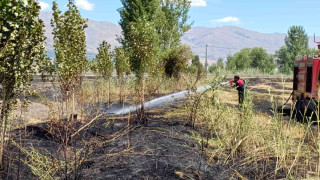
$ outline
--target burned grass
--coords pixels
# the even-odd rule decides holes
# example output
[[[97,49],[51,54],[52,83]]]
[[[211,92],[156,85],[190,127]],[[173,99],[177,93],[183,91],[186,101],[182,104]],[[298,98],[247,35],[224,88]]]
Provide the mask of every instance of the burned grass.
[[[310,126],[292,121],[270,111],[275,102],[284,103],[289,96],[291,83],[282,79],[249,79],[248,88],[251,93],[250,104],[243,109],[239,109],[238,104],[237,92],[228,87],[217,89],[218,95],[213,98],[209,95],[202,99],[197,118],[195,128],[187,126],[189,109],[185,106],[172,105],[164,108],[148,111],[149,122],[147,128],[134,123],[134,115],[125,117],[111,116],[101,117],[72,139],[66,147],[49,134],[50,129],[47,123],[39,124],[22,129],[13,131],[12,139],[17,145],[11,145],[7,156],[12,158],[7,173],[14,179],[23,174],[26,179],[36,178],[35,173],[27,164],[34,163],[27,152],[32,152],[43,160],[45,156],[53,162],[60,163],[62,167],[36,167],[45,170],[51,170],[53,177],[76,176],[85,179],[267,179],[290,178],[308,178],[317,177],[318,170],[318,141],[317,130]],[[84,124],[75,124],[73,133]],[[65,165],[68,160],[75,168]],[[182,104],[189,101],[181,100],[177,104]],[[69,173],[65,173],[64,167],[67,167]]]
[[[128,127],[128,119],[122,117],[102,118],[96,121],[91,127],[84,131],[72,140],[67,148],[69,154],[68,158],[72,159],[73,153],[81,149],[85,148],[86,144],[91,143],[90,154],[77,168],[82,170],[78,172],[78,176],[84,179],[213,179],[228,179],[232,176],[225,172],[228,169],[222,165],[212,165],[208,164],[206,156],[200,144],[193,138],[194,130],[184,125],[184,121],[182,117],[176,118],[180,111],[169,108],[170,109],[159,109],[149,112],[148,116],[150,119],[147,127],[137,126]],[[24,151],[36,151],[52,160],[54,159],[59,162],[58,158],[63,156],[63,149],[60,142],[56,140],[56,137],[51,136],[48,128],[48,124],[44,123],[36,126],[28,126],[24,131],[23,129],[14,131],[12,135],[12,141],[16,142],[20,146],[14,145],[11,146],[10,150],[7,154],[11,157],[20,157],[20,159],[27,159],[31,157]],[[29,167],[25,164],[21,164],[19,160],[15,159],[11,163],[8,173],[10,178],[15,179],[19,176],[28,179],[33,179],[37,177],[30,172],[30,165],[33,161],[29,160]],[[63,177],[63,168],[55,170],[56,174],[52,177]],[[70,176],[77,170],[70,167]],[[16,174],[18,168],[21,173]],[[53,167],[47,167],[47,169],[53,169]]]

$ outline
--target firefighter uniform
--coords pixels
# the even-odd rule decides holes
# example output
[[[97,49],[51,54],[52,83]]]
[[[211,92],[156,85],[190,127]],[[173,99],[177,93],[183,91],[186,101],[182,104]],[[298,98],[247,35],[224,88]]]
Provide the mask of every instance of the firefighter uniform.
[[[236,79],[232,81],[232,79],[230,82],[231,86],[236,88],[238,92],[238,97],[239,105],[242,105],[244,100],[245,86],[245,81],[241,79],[237,78],[238,79],[234,78]]]

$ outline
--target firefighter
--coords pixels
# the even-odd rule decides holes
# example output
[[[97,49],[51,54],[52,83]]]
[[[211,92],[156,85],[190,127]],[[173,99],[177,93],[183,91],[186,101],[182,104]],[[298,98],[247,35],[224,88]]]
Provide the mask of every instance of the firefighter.
[[[238,92],[239,105],[241,106],[242,105],[244,100],[245,86],[245,81],[239,78],[241,77],[239,75],[235,75],[234,78],[234,80],[231,80],[230,83],[232,88],[236,88]]]

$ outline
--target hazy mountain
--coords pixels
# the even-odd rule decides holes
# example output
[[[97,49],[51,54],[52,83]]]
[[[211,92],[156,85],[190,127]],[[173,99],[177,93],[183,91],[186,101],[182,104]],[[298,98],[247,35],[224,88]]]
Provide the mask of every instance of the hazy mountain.
[[[211,28],[201,27],[194,27],[187,32],[182,38],[182,42],[190,45],[194,53],[199,55],[201,59],[205,59],[206,45],[208,45],[208,60],[215,60],[220,57],[225,58],[228,54],[232,54],[239,51],[244,48],[261,47],[265,48],[269,53],[273,53],[283,45],[284,43],[285,34],[277,33],[268,34],[264,33],[261,33],[233,26],[226,26],[222,27]],[[94,57],[97,52],[97,48],[102,41],[105,40],[113,46],[120,46],[116,39],[117,36],[121,35],[121,26],[113,24],[109,22],[100,22],[89,20],[88,23],[88,27],[86,30],[88,57],[90,58]],[[51,34],[52,30],[50,25],[51,13],[41,13],[40,17],[44,20],[46,27],[47,45],[48,53],[51,57],[54,56],[53,47],[53,38]],[[310,38],[310,47],[316,47],[313,42],[313,38]]]
[[[119,46],[119,44],[116,39],[117,35],[121,35],[121,27],[112,23],[108,22],[100,22],[96,21],[88,20],[88,27],[86,30],[87,52],[89,58],[93,58],[97,52],[97,48],[102,41],[105,40],[113,46]],[[46,28],[46,30],[45,34],[47,38],[46,43],[47,41],[47,48],[49,56],[53,57],[54,55],[53,43],[52,28],[50,24],[52,18],[52,14],[48,12],[45,12],[40,14],[40,18],[44,21]]]
[[[229,26],[222,27],[212,28],[199,27],[195,27],[188,31],[182,38],[182,42],[190,45],[194,51],[195,54],[199,54],[201,57],[205,57],[205,45],[208,45],[208,59],[215,59],[221,57],[225,58],[228,54],[232,54],[239,51],[244,48],[262,47],[266,49],[268,52],[273,53],[280,47],[284,44],[285,34],[276,33],[272,34],[266,34],[248,30],[237,27]]]

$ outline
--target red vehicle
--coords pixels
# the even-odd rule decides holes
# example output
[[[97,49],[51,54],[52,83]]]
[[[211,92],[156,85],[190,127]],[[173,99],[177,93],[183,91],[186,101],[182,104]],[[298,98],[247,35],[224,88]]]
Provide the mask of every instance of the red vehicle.
[[[320,59],[319,55],[315,55],[311,57],[304,55],[305,56],[300,56],[295,59],[294,66],[293,92],[293,101],[296,105],[295,108],[295,112],[299,112],[297,116],[305,115],[310,116],[311,114],[315,114],[315,110],[317,109],[318,99],[319,101],[320,89]],[[314,42],[318,44],[318,48],[320,51],[320,42]]]

